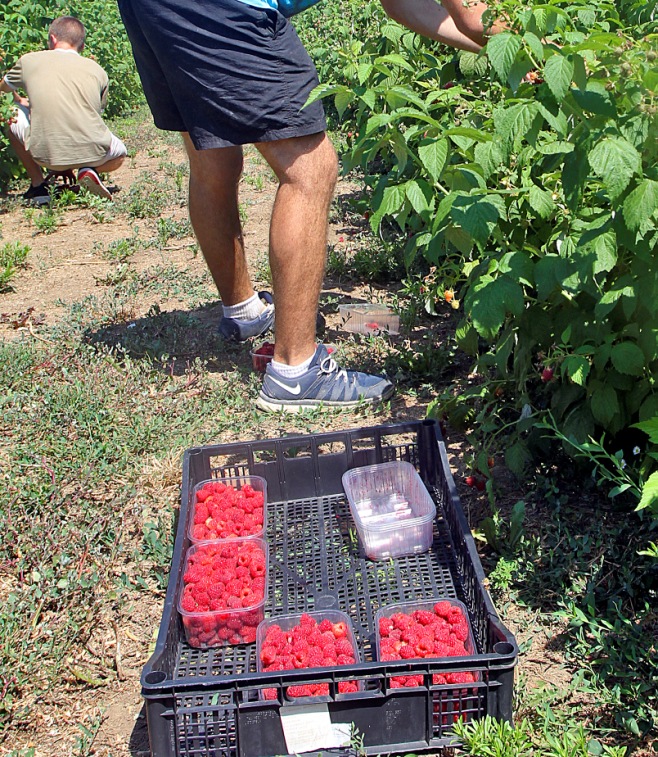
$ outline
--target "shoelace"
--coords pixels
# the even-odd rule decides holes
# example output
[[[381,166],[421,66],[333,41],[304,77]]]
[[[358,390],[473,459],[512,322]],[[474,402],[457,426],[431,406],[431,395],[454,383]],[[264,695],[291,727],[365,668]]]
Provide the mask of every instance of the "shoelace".
[[[337,378],[347,382],[348,380],[348,373],[346,369],[340,368],[334,359],[327,355],[321,362],[319,367],[322,372],[328,375],[337,372]]]

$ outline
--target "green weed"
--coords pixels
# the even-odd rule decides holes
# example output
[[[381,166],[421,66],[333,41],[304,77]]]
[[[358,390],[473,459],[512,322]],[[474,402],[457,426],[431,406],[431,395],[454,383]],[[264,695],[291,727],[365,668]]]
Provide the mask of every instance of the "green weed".
[[[5,291],[9,288],[9,283],[14,277],[19,269],[24,266],[30,249],[29,245],[25,245],[18,242],[4,243],[0,248],[0,292]]]

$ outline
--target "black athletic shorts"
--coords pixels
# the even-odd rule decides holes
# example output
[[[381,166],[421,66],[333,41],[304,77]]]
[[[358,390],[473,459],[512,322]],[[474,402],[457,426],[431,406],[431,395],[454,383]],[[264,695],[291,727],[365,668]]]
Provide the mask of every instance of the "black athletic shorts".
[[[320,101],[303,108],[310,92],[318,83],[316,70],[293,27],[278,11],[253,7],[236,0],[117,0],[130,39],[143,88],[157,128],[188,132],[197,150],[297,137],[322,132],[327,127]]]

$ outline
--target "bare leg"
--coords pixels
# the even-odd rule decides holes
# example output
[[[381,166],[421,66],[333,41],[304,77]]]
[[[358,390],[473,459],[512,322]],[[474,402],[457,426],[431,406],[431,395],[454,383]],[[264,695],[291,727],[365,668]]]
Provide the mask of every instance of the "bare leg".
[[[113,158],[109,160],[104,163],[90,166],[99,171],[104,173],[108,173],[116,170],[121,167],[125,160],[125,156],[120,156],[122,157]]]
[[[190,219],[208,267],[224,304],[230,306],[244,301],[254,294],[246,262],[238,205],[238,186],[243,164],[242,150],[239,146],[198,151],[194,147],[187,133],[182,134],[190,162],[189,203]]]
[[[8,135],[9,141],[13,149],[26,171],[33,187],[39,186],[44,180],[44,176],[42,168],[32,157],[28,150],[24,146],[20,139],[9,130]]]
[[[337,158],[333,146],[324,133],[314,135],[257,144],[256,146],[277,175],[279,185],[273,210],[270,231],[270,260],[276,308],[276,337],[275,360],[291,365],[299,365],[315,352],[316,316],[325,267],[328,215],[337,177]]]

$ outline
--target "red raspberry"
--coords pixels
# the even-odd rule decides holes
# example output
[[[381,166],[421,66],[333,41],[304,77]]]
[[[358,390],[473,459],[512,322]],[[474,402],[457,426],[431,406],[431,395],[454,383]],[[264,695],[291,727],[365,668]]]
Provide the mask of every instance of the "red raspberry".
[[[435,622],[436,618],[435,614],[429,611],[418,610],[414,614],[415,618],[420,625],[425,626],[431,625]]]
[[[263,688],[263,693],[264,699],[269,700],[273,700],[277,699],[277,688]]]
[[[353,655],[342,654],[338,654],[337,659],[337,664],[342,666],[345,665],[350,665],[354,664],[355,659]]]
[[[414,649],[411,645],[405,645],[399,649],[399,654],[402,659],[411,659],[417,656]]]
[[[337,639],[342,638],[346,636],[348,632],[348,628],[346,623],[342,621],[333,624],[333,634]]]
[[[434,604],[434,611],[439,617],[447,618],[450,611],[453,607],[450,602],[446,601],[442,601]]]
[[[424,657],[431,656],[434,650],[434,641],[431,637],[427,636],[420,637],[415,646],[415,650],[419,657]]]
[[[447,683],[446,677],[442,674],[435,674],[432,679],[432,683],[435,685],[442,685]]]
[[[449,649],[450,649],[446,643],[438,641],[434,641],[434,655],[440,657],[444,657],[449,656]]]
[[[308,697],[313,696],[314,693],[310,685],[307,684],[303,685],[292,686],[288,687],[288,695],[295,698],[302,697]]]
[[[465,620],[453,626],[453,632],[460,641],[465,642],[469,637],[469,628]]]
[[[379,633],[381,638],[388,637],[389,633],[394,627],[393,621],[389,618],[380,617],[379,622]]]
[[[194,599],[191,595],[188,595],[183,597],[181,601],[181,606],[184,611],[189,612],[195,612],[197,608],[197,604]]]
[[[452,625],[455,625],[465,620],[463,613],[459,607],[453,606],[449,611],[447,617],[448,622]]]
[[[407,615],[403,613],[397,613],[390,617],[396,629],[405,630],[411,627],[413,620]]]
[[[277,660],[277,648],[271,645],[266,645],[261,648],[260,655],[261,662],[265,665],[270,665]]]
[[[324,659],[324,656],[321,650],[316,647],[314,647],[309,650],[308,657],[308,667],[322,667]]]
[[[353,655],[354,651],[349,639],[345,638],[340,638],[342,639],[338,639],[335,645],[335,649],[338,654],[349,655]]]
[[[473,675],[468,672],[456,672],[452,673],[446,673],[446,679],[447,683],[454,684],[462,684],[469,683],[473,682]]]
[[[301,615],[299,625],[303,627],[314,628],[317,624],[313,617],[306,613]]]
[[[338,692],[342,694],[349,693],[354,693],[358,691],[358,686],[356,682],[352,681],[346,682],[338,682]]]

